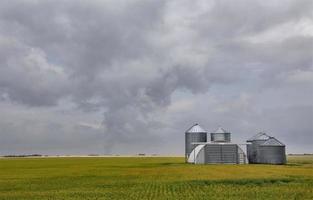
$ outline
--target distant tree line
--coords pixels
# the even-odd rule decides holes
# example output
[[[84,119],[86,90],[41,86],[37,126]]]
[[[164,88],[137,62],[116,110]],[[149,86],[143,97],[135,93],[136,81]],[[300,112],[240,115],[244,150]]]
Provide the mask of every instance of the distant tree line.
[[[24,154],[20,155],[5,155],[2,157],[42,157],[42,155],[40,154]]]

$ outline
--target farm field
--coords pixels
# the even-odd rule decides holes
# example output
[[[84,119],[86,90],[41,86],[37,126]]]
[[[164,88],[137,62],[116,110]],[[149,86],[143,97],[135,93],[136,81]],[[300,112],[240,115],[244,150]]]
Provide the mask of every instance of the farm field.
[[[74,200],[87,199],[91,200],[102,199],[176,199],[280,199],[313,199],[313,156],[294,156],[288,158],[288,165],[201,165],[185,164],[183,157],[123,157],[47,158],[0,158],[0,200],[42,200],[46,199],[53,200]]]

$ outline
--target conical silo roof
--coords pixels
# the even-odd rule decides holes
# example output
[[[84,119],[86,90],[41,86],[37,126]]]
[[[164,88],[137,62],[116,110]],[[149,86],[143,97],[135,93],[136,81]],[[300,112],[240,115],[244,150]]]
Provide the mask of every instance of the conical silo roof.
[[[211,133],[230,133],[221,127],[220,127],[213,132]]]
[[[208,132],[204,130],[200,125],[196,123],[197,124],[195,124],[186,131],[186,133],[206,133]]]
[[[263,146],[286,146],[284,144],[275,138],[273,137],[271,137],[262,144],[260,145]]]
[[[251,138],[246,141],[249,142],[250,142],[258,140],[264,140],[264,141],[269,139],[271,137],[265,133],[261,132],[257,134]]]

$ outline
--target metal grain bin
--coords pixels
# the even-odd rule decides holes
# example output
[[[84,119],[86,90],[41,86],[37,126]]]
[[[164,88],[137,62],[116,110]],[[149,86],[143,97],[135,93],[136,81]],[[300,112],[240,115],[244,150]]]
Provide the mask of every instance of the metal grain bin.
[[[231,133],[227,131],[220,127],[217,130],[211,133],[211,141],[213,142],[217,142],[217,143],[221,142],[223,143],[232,141],[231,140]]]
[[[246,141],[250,143],[251,144],[247,144],[247,155],[249,163],[260,163],[260,157],[258,156],[260,153],[260,145],[262,144],[270,138],[266,133],[260,132],[251,138]]]
[[[259,163],[270,164],[286,164],[286,158],[285,145],[279,141],[275,138],[274,137],[270,137],[269,139],[259,146],[259,153],[258,157],[259,157],[258,161]]]
[[[207,132],[198,124],[194,124],[193,126],[188,129],[185,133],[185,157],[186,161],[187,161],[190,154],[195,147],[196,145],[191,143],[202,142],[207,142]]]

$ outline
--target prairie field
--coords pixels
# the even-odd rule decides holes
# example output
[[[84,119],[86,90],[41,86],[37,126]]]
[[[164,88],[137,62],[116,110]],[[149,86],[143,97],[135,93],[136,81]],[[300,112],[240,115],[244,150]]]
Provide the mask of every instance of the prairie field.
[[[286,199],[313,199],[313,156],[289,156],[287,165],[201,165],[185,164],[183,157],[106,157],[40,158],[0,158],[0,200],[60,200],[64,199],[68,200],[125,199],[199,199]]]

